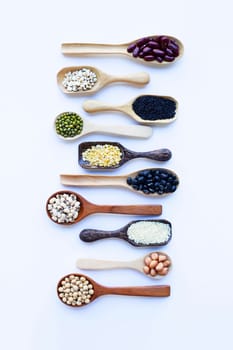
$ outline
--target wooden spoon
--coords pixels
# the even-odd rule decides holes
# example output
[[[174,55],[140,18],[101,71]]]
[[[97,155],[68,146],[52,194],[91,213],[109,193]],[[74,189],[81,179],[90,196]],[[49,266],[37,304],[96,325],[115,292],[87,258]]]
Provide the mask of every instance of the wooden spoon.
[[[91,214],[100,213],[122,214],[137,215],[161,215],[162,211],[162,205],[99,205],[92,203],[88,201],[83,197],[79,194],[71,191],[62,190],[64,191],[58,191],[51,195],[48,199],[46,203],[46,209],[48,217],[53,221],[58,224],[65,225],[69,225],[77,223],[83,219],[87,216]],[[74,194],[77,198],[80,203],[80,207],[79,211],[78,216],[74,221],[67,223],[59,222],[53,220],[50,212],[48,209],[48,205],[51,199],[55,197],[60,194],[64,194],[65,193],[69,194]]]
[[[159,196],[168,194],[176,190],[179,183],[177,175],[172,171],[164,168],[150,168],[148,169],[144,169],[127,174],[123,175],[114,176],[104,175],[79,175],[61,174],[60,177],[61,183],[66,186],[76,186],[80,187],[85,186],[92,186],[96,187],[101,186],[119,186],[124,187],[138,193],[149,196]],[[144,176],[141,174],[148,174],[152,172],[166,172],[168,175],[168,177],[163,185],[162,180],[159,180],[153,175],[149,180],[148,175]],[[143,180],[144,177],[147,180]],[[131,181],[131,185],[129,184]]]
[[[138,220],[132,221],[127,224],[119,229],[111,231],[111,230],[106,231],[102,230],[90,229],[85,229],[80,232],[79,236],[81,240],[87,243],[106,238],[119,238],[124,240],[136,247],[152,247],[165,245],[171,240],[172,236],[172,226],[170,222],[166,220],[160,219],[162,220]],[[139,222],[145,223],[152,222],[160,223],[164,225],[164,229],[170,234],[166,234],[166,238],[162,241],[157,239],[157,232],[154,232],[153,239],[152,243],[148,243],[144,241],[135,240],[130,238],[128,233],[128,229],[134,224],[141,223]],[[155,242],[156,239],[156,244]]]
[[[166,275],[170,271],[171,265],[171,261],[170,257],[166,254],[162,252],[154,252],[149,255],[144,256],[135,260],[121,261],[101,260],[95,259],[79,258],[76,262],[76,267],[82,269],[102,270],[103,269],[133,269],[138,271],[151,278],[156,279],[162,278],[165,274],[159,274],[159,271],[163,273],[163,262],[161,267],[157,273],[155,269],[159,263],[159,259],[152,260],[156,262],[156,266],[152,270],[152,275],[150,272],[151,270],[148,266],[148,270],[144,269],[149,265],[145,264],[145,259],[150,259],[151,254],[156,254],[158,257],[161,256],[165,259],[167,268],[166,267]]]
[[[132,53],[128,53],[127,49],[130,45],[141,39],[137,39],[127,43],[119,44],[109,44],[87,43],[63,43],[61,46],[61,50],[64,55],[74,56],[89,55],[96,55],[103,54],[112,55],[110,54],[117,55],[125,55],[132,59],[136,60],[136,61],[141,63],[148,64],[156,66],[162,66],[167,65],[174,62],[183,55],[183,45],[180,40],[172,36],[166,35],[166,37],[176,42],[179,47],[179,55],[175,59],[173,62],[169,62],[164,61],[160,63],[155,60],[151,61],[146,61],[139,57],[133,57]],[[149,37],[154,39],[158,37],[158,35],[153,35]]]
[[[153,96],[158,97],[165,98],[172,101],[176,104],[176,109],[178,105],[178,102],[173,98],[169,96],[147,95],[149,94],[146,95],[141,95],[134,98],[125,104],[121,105],[113,105],[93,100],[88,100],[83,103],[83,107],[86,112],[93,113],[105,111],[116,111],[124,113],[132,118],[138,122],[144,124],[154,125],[158,125],[167,124],[172,122],[176,120],[176,115],[175,113],[173,117],[169,117],[169,116],[165,119],[157,119],[153,120],[149,119],[147,120],[142,118],[137,114],[135,112],[133,108],[133,104],[137,98],[145,96]]]
[[[82,168],[89,169],[113,169],[117,168],[121,166],[125,163],[135,158],[146,158],[158,161],[166,161],[170,159],[172,155],[171,151],[168,149],[161,149],[145,152],[136,152],[128,149],[121,144],[117,142],[99,141],[95,142],[84,142],[79,144],[79,156],[78,158],[79,164]],[[93,165],[86,160],[84,160],[82,154],[88,149],[89,149],[94,146],[99,145],[106,145],[106,144],[114,146],[119,148],[121,153],[121,158],[118,164],[116,164],[112,166],[105,166]]]
[[[87,305],[94,300],[99,297],[105,295],[110,295],[108,294],[115,295],[135,296],[156,297],[166,297],[170,296],[170,285],[142,286],[135,286],[113,287],[109,287],[101,285],[96,282],[88,276],[82,274],[72,273],[61,278],[57,285],[57,294],[59,299],[65,304],[72,307],[79,307]],[[92,294],[88,303],[82,302],[80,306],[76,303],[72,304],[64,300],[63,292],[62,295],[59,289],[64,285],[62,283],[67,279],[72,278],[70,283],[72,287],[72,280],[75,276],[80,278],[83,277],[92,285],[94,292],[93,296]]]
[[[58,85],[63,92],[67,94],[74,95],[86,95],[91,94],[96,92],[105,86],[112,83],[119,82],[129,83],[130,84],[143,85],[147,84],[150,80],[149,74],[144,72],[135,73],[121,76],[115,76],[107,74],[99,69],[92,66],[73,66],[69,67],[66,67],[60,70],[57,74],[57,79]],[[86,68],[95,73],[97,77],[97,81],[92,88],[88,90],[72,91],[68,91],[63,84],[63,80],[66,73],[76,71],[81,69]]]
[[[148,126],[136,125],[116,125],[108,124],[110,125],[104,124],[96,124],[83,119],[83,128],[80,134],[77,135],[73,137],[64,137],[56,132],[56,119],[60,117],[63,113],[61,113],[55,118],[54,125],[54,129],[58,136],[62,139],[68,141],[76,140],[85,135],[93,133],[99,133],[117,135],[132,137],[141,138],[149,138],[152,134],[152,128]]]

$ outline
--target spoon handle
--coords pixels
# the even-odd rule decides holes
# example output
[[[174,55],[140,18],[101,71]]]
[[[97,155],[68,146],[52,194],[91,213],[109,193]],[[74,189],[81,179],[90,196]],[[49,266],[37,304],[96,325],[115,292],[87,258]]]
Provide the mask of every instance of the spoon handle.
[[[120,238],[121,233],[118,231],[107,231],[92,229],[85,229],[81,231],[79,235],[80,239],[85,242],[93,242],[101,239],[108,238]]]
[[[128,54],[128,53],[125,46],[120,44],[105,44],[85,43],[63,43],[61,46],[61,50],[64,55],[73,55],[77,56],[81,55],[110,54]]]
[[[127,83],[143,85],[148,83],[150,79],[149,75],[147,73],[143,72],[139,72],[137,73],[120,76],[108,76],[109,83],[110,82],[123,82]]]
[[[114,125],[108,124],[110,125],[102,124],[102,125],[90,123],[88,124],[86,123],[88,130],[89,133],[98,133],[109,134],[125,136],[131,137],[144,138],[149,138],[152,134],[152,128],[148,126],[134,125],[124,125],[126,126],[120,125]]]
[[[157,285],[155,286],[142,286],[122,287],[108,287],[102,286],[101,295],[107,294],[121,295],[136,296],[159,297],[166,297],[170,296],[170,286],[168,285]]]
[[[126,149],[125,152],[125,156],[127,159],[138,158],[147,158],[152,160],[161,161],[165,161],[169,160],[172,156],[171,150],[164,148],[163,149],[153,150],[154,151],[141,152],[137,152]]]
[[[108,269],[127,268],[128,267],[126,262],[122,261],[101,260],[95,259],[89,259],[81,258],[77,260],[76,265],[78,268],[85,269],[91,269],[95,270]]]
[[[112,105],[102,102],[95,100],[88,100],[83,103],[83,108],[86,112],[91,113],[99,112],[104,111],[119,111],[119,106],[116,106]]]

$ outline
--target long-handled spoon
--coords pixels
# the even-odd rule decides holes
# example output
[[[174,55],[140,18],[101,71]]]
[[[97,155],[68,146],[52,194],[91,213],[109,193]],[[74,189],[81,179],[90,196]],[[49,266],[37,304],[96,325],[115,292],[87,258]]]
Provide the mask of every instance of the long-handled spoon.
[[[103,175],[83,175],[61,174],[60,179],[62,184],[68,186],[76,186],[80,187],[85,186],[95,186],[93,187],[102,186],[120,186],[129,189],[134,192],[150,196],[157,196],[166,195],[170,193],[175,192],[179,183],[179,180],[176,174],[172,171],[168,169],[162,168],[149,168],[122,175],[115,176]]]
[[[168,274],[170,270],[171,266],[171,261],[170,257],[166,254],[162,252],[153,252],[149,254],[134,260],[123,261],[109,260],[90,259],[86,258],[81,258],[77,259],[76,263],[76,267],[83,269],[101,270],[104,269],[133,269],[138,271],[151,278],[156,279],[160,278]]]
[[[109,44],[87,43],[63,43],[61,46],[62,53],[66,55],[76,56],[85,55],[113,54],[116,55],[120,54],[125,55],[136,60],[141,63],[145,63],[157,66],[166,65],[171,63],[175,61],[183,55],[183,45],[180,40],[172,36],[166,35],[153,35],[131,41],[131,42],[120,44]]]
[[[144,124],[156,125],[165,124],[173,122],[176,118],[176,110],[178,105],[177,101],[173,98],[169,96],[147,95],[141,95],[132,99],[125,104],[121,105],[113,105],[98,101],[92,100],[88,100],[83,103],[83,107],[86,112],[93,113],[105,111],[115,111],[124,113],[132,118],[138,122]]]
[[[151,151],[143,152],[136,152],[128,149],[121,144],[117,142],[99,141],[94,142],[84,142],[79,144],[79,154],[78,158],[80,166],[87,169],[114,169],[119,167],[130,160],[137,158],[146,158],[157,161],[166,161],[170,159],[172,155],[171,151],[165,148]],[[105,151],[103,154],[103,158],[97,159],[92,163],[87,160],[84,155],[88,150],[91,154],[94,147],[94,153],[97,149],[103,149],[106,145],[110,145],[114,147],[114,149],[119,149],[121,154],[119,161],[114,163],[114,165],[108,165],[113,163],[106,162],[106,165],[102,165],[105,159],[110,160],[111,154],[109,159]]]
[[[165,245],[171,240],[172,236],[172,226],[170,222],[162,219],[163,220],[137,220],[129,222],[128,224],[116,230],[111,231],[91,229],[85,229],[80,232],[79,236],[81,240],[88,243],[107,238],[119,238],[124,240],[136,247],[152,247]]]
[[[149,74],[145,72],[133,73],[135,74],[121,75],[117,76],[108,74],[95,67],[91,66],[72,66],[70,67],[66,67],[60,70],[57,74],[57,79],[58,85],[63,92],[67,94],[74,95],[85,95],[94,93],[98,91],[102,88],[109,84],[117,82],[121,82],[131,84],[140,85],[144,85],[148,83],[150,79]],[[96,80],[92,85],[87,88],[87,84],[83,84],[82,88],[82,83],[83,77],[78,78],[74,81],[71,80],[70,84],[70,90],[65,86],[69,84],[67,84],[66,79],[67,74],[72,74],[75,72],[81,71],[83,69],[87,69],[95,74]]]
[[[90,214],[101,213],[121,214],[138,215],[160,215],[162,212],[162,205],[98,205],[90,202],[76,192],[63,190],[64,191],[58,191],[51,195],[48,199],[46,203],[46,210],[48,215],[51,220],[58,224],[67,225],[74,224],[80,221]],[[65,194],[67,198],[63,195]]]
[[[101,285],[96,282],[88,276],[76,273],[72,273],[65,276],[60,279],[57,285],[57,294],[59,299],[65,304],[72,307],[79,307],[87,305],[98,297],[111,294],[114,295],[136,296],[155,297],[166,297],[170,296],[170,285],[143,286],[135,286],[113,287],[109,287]]]
[[[54,125],[54,129],[58,136],[64,140],[70,141],[75,140],[85,135],[94,133],[107,134],[126,136],[130,137],[143,138],[149,138],[152,134],[152,128],[148,126],[138,125],[129,125],[97,124],[91,122],[83,119],[77,113],[71,112],[65,112],[60,114],[55,118]],[[82,122],[82,128],[79,133],[71,137],[69,136],[63,136],[63,134],[58,132],[57,123],[63,115],[68,113],[78,117]]]

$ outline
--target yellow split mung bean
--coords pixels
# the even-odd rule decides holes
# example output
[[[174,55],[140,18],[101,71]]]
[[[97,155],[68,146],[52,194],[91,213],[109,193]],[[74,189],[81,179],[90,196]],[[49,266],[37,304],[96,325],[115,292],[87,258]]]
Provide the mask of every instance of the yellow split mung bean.
[[[83,160],[88,162],[91,166],[111,167],[112,166],[118,165],[122,158],[122,153],[119,147],[109,144],[96,144],[98,145],[94,145],[82,152],[82,158]]]

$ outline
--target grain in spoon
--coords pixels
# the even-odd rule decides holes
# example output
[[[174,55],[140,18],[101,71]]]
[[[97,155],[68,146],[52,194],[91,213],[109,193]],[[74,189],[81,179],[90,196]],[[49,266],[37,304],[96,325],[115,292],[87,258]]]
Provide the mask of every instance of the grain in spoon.
[[[86,217],[92,214],[99,213],[123,214],[136,215],[160,215],[162,212],[162,206],[160,205],[100,205],[92,203],[76,192],[63,190],[54,193],[47,199],[46,204],[46,211],[49,218],[54,222],[58,224],[65,225],[69,225],[77,223]]]
[[[140,72],[132,74],[124,75],[119,75],[117,76],[108,74],[97,68],[92,66],[71,66],[61,69],[57,74],[57,81],[58,85],[63,93],[76,96],[81,95],[86,95],[95,93],[104,87],[109,84],[116,83],[126,83],[135,85],[142,86],[148,83],[150,79],[149,74],[145,72]]]
[[[118,142],[100,141],[94,142],[84,142],[80,143],[78,148],[79,152],[78,157],[79,165],[84,168],[89,170],[96,169],[114,169],[119,167],[131,160],[137,158],[147,158],[156,161],[167,161],[171,158],[172,154],[170,150],[165,148],[144,152],[138,152],[130,150]]]
[[[155,66],[162,66],[170,64],[174,62],[178,59],[183,55],[183,45],[180,40],[173,36],[167,35],[152,35],[146,37],[140,38],[127,43],[119,44],[109,44],[87,43],[63,43],[61,47],[62,53],[65,55],[75,56],[88,55],[97,55],[101,54],[114,55],[124,55],[135,60],[140,63],[149,64]]]
[[[54,129],[57,135],[62,139],[68,141],[72,141],[89,134],[98,133],[117,135],[139,138],[149,138],[152,134],[152,128],[148,126],[136,125],[127,125],[101,124],[96,124],[89,121],[83,118],[78,114],[74,112],[63,112],[58,115],[55,119],[54,124]]]
[[[142,257],[132,260],[117,261],[115,260],[105,260],[85,258],[81,258],[77,259],[76,263],[76,267],[82,269],[92,270],[113,269],[131,269],[136,270],[151,278],[155,279],[159,279],[169,273],[171,266],[171,259],[166,253],[162,252],[155,251]]]
[[[59,299],[65,304],[72,307],[81,307],[89,304],[97,298],[101,296],[110,294],[115,295],[135,296],[156,297],[166,297],[170,296],[170,285],[143,286],[135,286],[113,287],[109,287],[101,285],[88,276],[82,274],[72,273],[65,276],[60,279],[57,285],[57,294]]]
[[[171,240],[172,236],[172,227],[171,223],[167,220],[162,219],[158,220],[135,220],[130,222],[126,225],[116,230],[108,230],[86,229],[82,230],[79,235],[79,238],[83,241],[88,243],[107,238],[117,238],[122,239],[126,241],[130,244],[136,247],[152,247],[166,245]]]
[[[163,168],[149,168],[122,175],[115,176],[101,175],[83,175],[61,174],[60,179],[61,183],[66,186],[76,186],[80,187],[85,186],[91,186],[95,187],[100,186],[120,186],[128,189],[134,192],[145,195],[152,196],[160,196],[169,194],[175,192],[179,184],[179,180],[175,172],[169,169]]]
[[[121,112],[129,116],[136,121],[143,124],[158,125],[167,124],[173,122],[176,118],[176,114],[178,103],[174,98],[169,96],[150,95],[140,95],[132,99],[128,102],[122,105],[112,105],[108,103],[92,100],[88,100],[83,103],[83,108],[86,112],[93,113],[107,111],[114,111]]]

